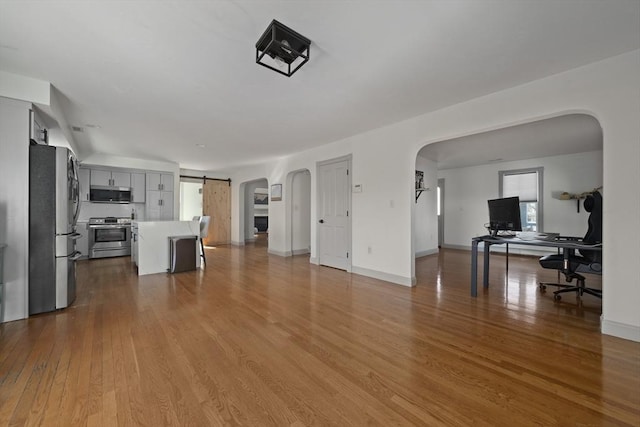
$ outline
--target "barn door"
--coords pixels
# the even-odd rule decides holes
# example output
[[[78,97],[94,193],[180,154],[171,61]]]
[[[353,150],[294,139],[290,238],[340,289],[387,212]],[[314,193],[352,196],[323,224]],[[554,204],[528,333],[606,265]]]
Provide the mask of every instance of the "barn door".
[[[203,184],[203,215],[212,217],[211,218],[207,237],[203,239],[205,245],[229,244],[231,240],[231,200],[230,183],[226,181],[208,180]]]

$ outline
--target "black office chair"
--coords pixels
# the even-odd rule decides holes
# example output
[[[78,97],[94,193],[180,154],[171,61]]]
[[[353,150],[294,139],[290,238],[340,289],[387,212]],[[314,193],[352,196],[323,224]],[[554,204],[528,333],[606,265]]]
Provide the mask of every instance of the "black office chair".
[[[578,297],[586,293],[602,298],[602,290],[585,287],[585,277],[578,273],[602,274],[602,251],[579,249],[580,256],[576,254],[574,249],[567,249],[570,251],[568,261],[565,267],[564,254],[548,255],[539,259],[540,265],[544,268],[558,270],[563,273],[567,282],[571,282],[576,279],[576,285],[544,282],[540,282],[540,290],[545,291],[547,286],[554,286],[562,288],[554,292],[554,300],[561,300],[560,294],[568,292],[576,292]],[[584,204],[585,211],[590,212],[588,220],[588,229],[583,239],[563,237],[568,240],[574,240],[578,243],[597,244],[602,244],[602,196],[597,190],[586,197]]]

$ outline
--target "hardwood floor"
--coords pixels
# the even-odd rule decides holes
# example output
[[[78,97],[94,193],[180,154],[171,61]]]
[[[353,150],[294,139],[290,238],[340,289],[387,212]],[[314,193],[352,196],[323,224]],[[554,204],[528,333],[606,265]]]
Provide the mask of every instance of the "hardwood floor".
[[[206,270],[169,275],[161,274],[138,278],[127,257],[87,261],[78,263],[78,297],[71,309],[0,325],[0,425],[195,425],[305,426],[318,425],[506,425],[640,425],[640,344],[599,335],[600,301],[587,295],[581,307],[570,295],[555,304],[549,294],[540,294],[535,284],[538,279],[554,279],[556,274],[540,270],[534,258],[511,257],[509,276],[505,282],[501,256],[493,257],[492,287],[474,299],[469,296],[469,252],[450,250],[417,260],[418,286],[408,288],[309,264],[306,255],[289,258],[268,255],[260,240],[243,248],[226,246],[208,250]]]

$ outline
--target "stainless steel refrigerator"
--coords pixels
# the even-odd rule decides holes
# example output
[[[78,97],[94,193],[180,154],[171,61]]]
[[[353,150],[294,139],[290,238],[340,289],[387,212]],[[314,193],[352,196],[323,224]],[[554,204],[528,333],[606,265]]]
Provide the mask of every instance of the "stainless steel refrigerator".
[[[29,315],[65,308],[74,301],[76,291],[75,262],[81,255],[75,248],[76,240],[81,236],[75,229],[80,206],[79,198],[78,168],[76,159],[71,151],[66,148],[43,145],[31,145],[30,150],[29,175]]]

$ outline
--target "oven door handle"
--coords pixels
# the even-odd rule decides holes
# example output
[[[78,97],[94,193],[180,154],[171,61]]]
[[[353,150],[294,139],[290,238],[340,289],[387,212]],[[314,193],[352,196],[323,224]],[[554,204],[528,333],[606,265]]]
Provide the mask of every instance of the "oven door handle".
[[[130,228],[130,225],[126,225],[122,224],[118,225],[114,224],[112,225],[89,225],[89,228],[96,229],[105,229],[124,228]]]

